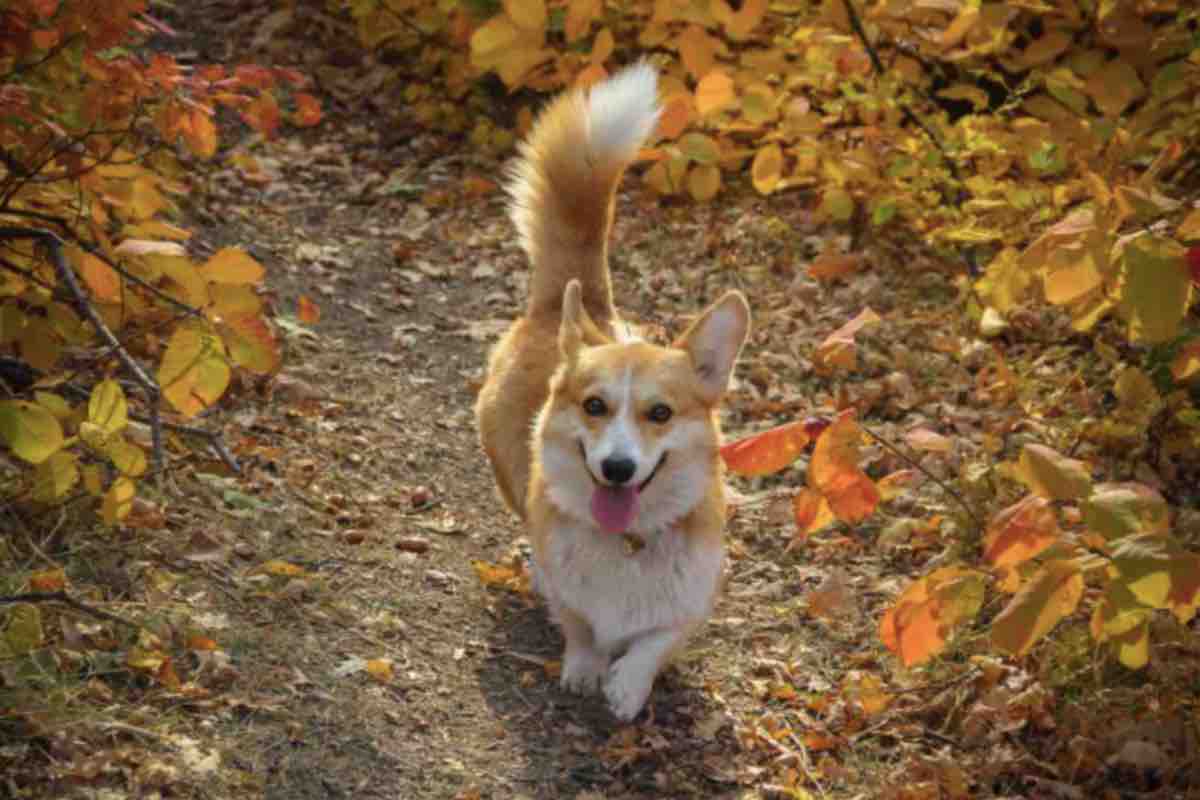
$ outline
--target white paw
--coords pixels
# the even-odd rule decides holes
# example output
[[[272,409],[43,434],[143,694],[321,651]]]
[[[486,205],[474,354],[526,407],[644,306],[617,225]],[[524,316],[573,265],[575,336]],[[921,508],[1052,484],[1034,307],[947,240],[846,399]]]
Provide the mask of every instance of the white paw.
[[[649,696],[655,676],[653,668],[649,668],[637,658],[626,655],[614,663],[609,669],[604,691],[611,711],[617,718],[628,723],[642,710]]]
[[[593,649],[581,647],[567,651],[564,655],[560,685],[564,690],[579,694],[586,694],[594,692],[600,687],[608,670],[608,658]]]

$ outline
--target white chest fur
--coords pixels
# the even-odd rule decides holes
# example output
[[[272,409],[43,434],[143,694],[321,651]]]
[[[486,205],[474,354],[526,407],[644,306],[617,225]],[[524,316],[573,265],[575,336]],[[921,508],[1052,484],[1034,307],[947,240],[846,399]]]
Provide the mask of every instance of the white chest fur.
[[[710,613],[718,585],[724,550],[722,545],[710,539],[685,535],[672,528],[645,537],[645,546],[635,553],[629,553],[622,536],[603,533],[584,523],[564,522],[550,534],[547,550],[535,558],[535,577],[553,612],[564,606],[589,621],[599,650],[611,653],[624,647],[630,639],[658,629],[687,627],[704,621]]]

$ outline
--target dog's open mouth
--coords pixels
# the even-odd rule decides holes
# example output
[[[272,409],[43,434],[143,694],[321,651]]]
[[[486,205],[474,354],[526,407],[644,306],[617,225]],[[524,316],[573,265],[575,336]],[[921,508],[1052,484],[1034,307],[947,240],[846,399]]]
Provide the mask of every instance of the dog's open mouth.
[[[591,511],[596,522],[607,532],[617,534],[626,532],[636,519],[639,508],[639,496],[649,485],[667,459],[667,453],[664,452],[648,477],[639,485],[612,486],[599,482],[587,467],[587,456],[582,440],[579,444],[584,464],[595,485],[591,502]]]

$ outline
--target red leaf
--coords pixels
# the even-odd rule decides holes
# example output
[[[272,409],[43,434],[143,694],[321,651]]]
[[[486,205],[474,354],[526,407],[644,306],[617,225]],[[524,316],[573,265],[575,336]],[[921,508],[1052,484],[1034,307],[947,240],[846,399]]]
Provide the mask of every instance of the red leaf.
[[[1200,287],[1200,244],[1190,248],[1187,252],[1185,256],[1193,285]]]

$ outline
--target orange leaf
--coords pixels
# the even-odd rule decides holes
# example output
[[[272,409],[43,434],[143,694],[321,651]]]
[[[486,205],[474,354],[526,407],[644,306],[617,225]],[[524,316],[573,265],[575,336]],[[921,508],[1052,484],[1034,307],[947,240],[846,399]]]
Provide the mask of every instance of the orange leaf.
[[[998,567],[1016,565],[1033,558],[1059,539],[1059,530],[1056,518],[1048,499],[1034,495],[1028,495],[1023,499],[997,513],[989,523],[984,542],[984,558],[990,563]]]
[[[567,8],[564,30],[567,42],[572,43],[588,32],[593,21],[599,18],[602,12],[603,0],[569,0]]]
[[[898,655],[907,667],[922,663],[943,650],[949,634],[956,625],[975,616],[982,604],[984,589],[983,575],[957,566],[943,568],[910,584],[884,616],[880,625],[880,637],[885,646]]]
[[[367,672],[378,681],[382,683],[388,683],[393,679],[394,675],[393,663],[391,659],[384,658],[367,660],[365,668]]]
[[[702,27],[693,24],[688,26],[676,41],[681,60],[685,68],[694,78],[699,79],[706,75],[713,67],[718,46],[718,41],[706,33]]]
[[[219,648],[215,640],[199,634],[192,634],[187,639],[185,648],[196,651],[209,651],[207,652],[217,651]]]
[[[65,571],[61,568],[38,571],[30,575],[28,582],[31,590],[37,592],[56,592],[64,590],[66,586]]]
[[[785,468],[799,456],[810,440],[802,422],[793,422],[724,445],[720,452],[728,469],[736,474],[749,477],[773,474]]]
[[[863,264],[863,258],[861,253],[849,253],[845,254],[825,253],[816,258],[808,267],[809,276],[820,281],[830,280],[851,274],[859,270]]]
[[[792,504],[797,530],[792,544],[795,544],[810,533],[820,529],[834,522],[835,518],[826,499],[816,491],[808,488],[802,488],[793,497]]]
[[[809,469],[809,484],[827,499],[834,514],[844,522],[857,523],[868,517],[879,503],[880,495],[878,488],[858,465],[861,432],[853,417],[853,411],[846,411],[817,439]]]
[[[692,115],[692,100],[689,94],[679,94],[671,98],[664,106],[658,122],[657,134],[659,138],[673,140],[680,136],[691,119]]]
[[[297,125],[303,127],[309,127],[318,124],[322,118],[322,113],[319,101],[313,95],[306,93],[298,93],[293,98],[296,108],[291,120]]]
[[[300,295],[297,301],[297,317],[306,324],[311,325],[316,324],[320,319],[320,307],[306,295]]]
[[[70,253],[76,265],[77,270],[87,286],[100,302],[118,302],[121,295],[121,280],[118,274],[102,260],[96,256],[76,248],[71,248]]]
[[[192,108],[185,119],[181,119],[181,131],[189,149],[197,156],[204,159],[212,157],[217,150],[218,136],[216,127],[209,115],[203,108]]]
[[[256,313],[233,314],[222,319],[222,333],[232,361],[237,365],[259,374],[272,374],[280,364],[281,355],[275,335],[262,316]]]
[[[762,20],[766,13],[768,4],[766,0],[743,0],[740,7],[725,23],[726,32],[733,41],[741,41],[747,38],[752,31]]]
[[[735,101],[734,83],[731,77],[722,69],[717,68],[712,70],[701,79],[696,90],[696,106],[699,113],[703,116],[724,109]]]
[[[274,97],[270,92],[264,91],[241,111],[241,115],[245,122],[268,139],[273,137],[279,127],[281,120],[281,113],[278,105]]]
[[[1048,633],[1065,617],[1073,612],[1082,596],[1084,584],[1078,565],[1066,560],[1058,560],[1049,563],[1012,598],[1008,605],[995,619],[992,629],[992,644],[1018,657],[1027,653],[1035,643]]]

